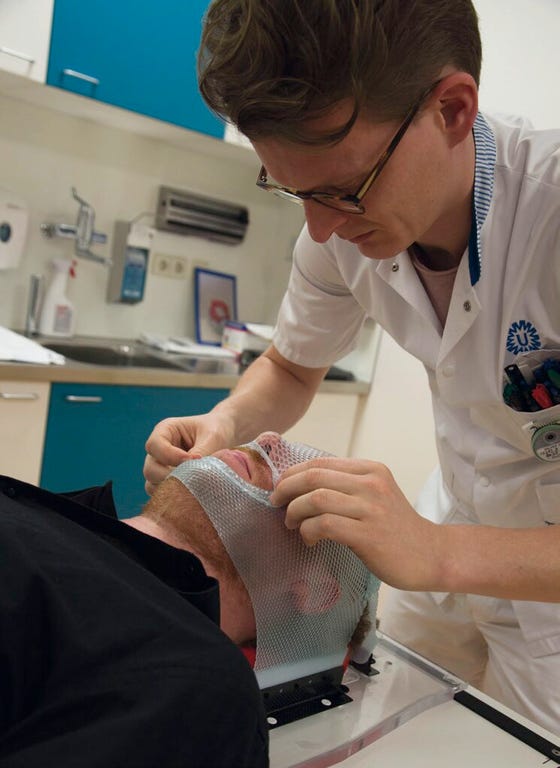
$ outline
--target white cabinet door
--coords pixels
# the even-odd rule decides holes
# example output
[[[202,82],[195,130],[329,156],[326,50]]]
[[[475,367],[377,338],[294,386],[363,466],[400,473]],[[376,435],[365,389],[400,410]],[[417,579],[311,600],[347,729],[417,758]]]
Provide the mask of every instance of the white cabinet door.
[[[359,398],[358,394],[345,394],[319,393],[315,397],[303,418],[284,435],[288,440],[301,442],[338,456],[345,457],[349,455],[350,443],[353,432]]]
[[[0,68],[32,79],[44,83],[46,79],[46,73],[49,50],[54,0],[0,0]]]
[[[41,382],[0,381],[0,474],[11,476],[21,480],[35,484],[39,483],[46,423],[50,389],[50,384]]]

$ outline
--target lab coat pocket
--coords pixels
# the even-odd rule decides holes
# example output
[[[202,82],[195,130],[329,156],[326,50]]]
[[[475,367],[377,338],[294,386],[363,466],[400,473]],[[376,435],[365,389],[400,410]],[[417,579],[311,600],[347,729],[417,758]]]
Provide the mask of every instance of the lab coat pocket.
[[[560,604],[525,601],[512,601],[513,607],[519,623],[521,631],[527,645],[527,649],[530,656],[537,658],[560,653]]]
[[[518,439],[514,441],[523,451],[543,461],[552,462],[560,461],[560,403],[544,410],[535,412],[515,411],[506,406],[506,410],[509,418],[517,426]]]
[[[514,609],[519,622],[522,633],[527,643],[529,653],[534,657],[541,657],[560,652],[560,603],[543,603],[524,601],[513,601]],[[544,524],[552,526],[560,523],[560,481],[559,472],[554,472],[552,476],[540,478],[536,485],[536,493]]]
[[[507,375],[504,381],[504,393],[505,407],[510,421],[517,426],[518,438],[515,442],[521,449],[542,461],[549,462],[560,461],[560,388],[556,385],[560,384],[560,349],[546,349],[516,358],[516,363],[505,367]]]
[[[536,485],[536,492],[540,510],[542,514],[543,520],[546,525],[553,525],[560,524],[560,482],[559,473],[555,471],[551,477],[547,476],[540,479]]]

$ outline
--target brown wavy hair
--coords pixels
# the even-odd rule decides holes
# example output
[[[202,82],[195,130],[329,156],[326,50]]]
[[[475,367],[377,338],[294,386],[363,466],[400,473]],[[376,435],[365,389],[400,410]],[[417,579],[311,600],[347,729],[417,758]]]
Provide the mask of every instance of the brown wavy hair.
[[[362,112],[379,122],[401,119],[447,64],[470,74],[479,83],[481,60],[481,45],[476,12],[470,0],[213,0],[206,15],[198,59],[199,85],[202,95],[212,110],[238,127],[250,140],[273,136],[298,143],[327,144],[341,140],[350,130],[358,114]],[[334,104],[349,98],[354,107],[352,117],[336,131],[323,134],[309,131],[305,121],[325,114]]]

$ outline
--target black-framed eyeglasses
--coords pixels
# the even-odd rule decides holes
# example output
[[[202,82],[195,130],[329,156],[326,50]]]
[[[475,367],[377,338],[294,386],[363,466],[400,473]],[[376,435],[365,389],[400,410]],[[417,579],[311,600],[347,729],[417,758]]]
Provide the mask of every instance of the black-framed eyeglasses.
[[[395,134],[386,150],[381,155],[368,175],[354,194],[334,194],[317,190],[307,191],[301,191],[294,188],[285,187],[268,181],[268,176],[265,166],[262,166],[256,183],[259,188],[272,192],[279,196],[302,205],[304,200],[313,200],[322,205],[348,213],[357,214],[363,214],[365,210],[362,201],[396,149],[426,98],[442,80],[438,80],[425,90],[409,111]]]

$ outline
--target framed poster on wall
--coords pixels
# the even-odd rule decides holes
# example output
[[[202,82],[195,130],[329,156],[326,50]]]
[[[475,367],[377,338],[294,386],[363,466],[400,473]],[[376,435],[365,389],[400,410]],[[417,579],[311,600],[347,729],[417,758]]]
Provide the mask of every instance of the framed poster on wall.
[[[222,337],[223,326],[228,321],[237,321],[237,313],[236,276],[200,268],[195,268],[194,273],[195,308],[195,318],[196,338],[198,343],[216,345],[220,345]]]

